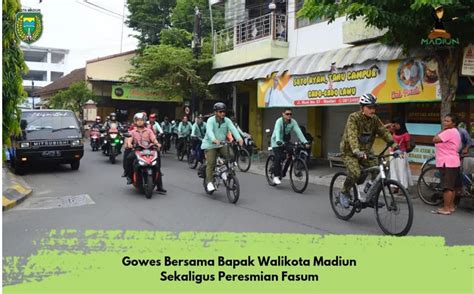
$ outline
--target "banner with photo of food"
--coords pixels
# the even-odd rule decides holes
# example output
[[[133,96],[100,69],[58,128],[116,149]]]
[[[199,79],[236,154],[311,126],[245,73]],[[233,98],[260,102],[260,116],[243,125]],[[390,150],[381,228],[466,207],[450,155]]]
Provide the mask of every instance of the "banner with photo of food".
[[[385,62],[370,61],[359,65],[355,65],[342,69],[334,67],[331,71],[304,75],[296,75],[292,76],[290,72],[286,72],[279,76],[275,74],[267,79],[258,81],[258,106],[262,108],[296,106],[334,105],[357,104],[359,96],[365,93],[371,93],[377,96],[380,103],[418,102],[423,101],[437,101],[441,99],[438,77],[438,66],[434,58],[430,57],[415,58]]]

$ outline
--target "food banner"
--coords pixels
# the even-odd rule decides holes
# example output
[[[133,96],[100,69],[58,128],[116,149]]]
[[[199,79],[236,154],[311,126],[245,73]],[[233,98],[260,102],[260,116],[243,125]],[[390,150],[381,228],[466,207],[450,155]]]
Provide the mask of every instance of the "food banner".
[[[112,85],[112,91],[111,95],[112,99],[123,100],[143,101],[166,102],[181,102],[183,101],[182,97],[178,96],[166,96],[160,93],[153,89],[148,88],[144,88],[134,87],[127,85]]]
[[[377,96],[379,103],[389,103],[435,101],[441,100],[441,96],[438,78],[438,66],[434,58],[428,57],[423,59],[418,58],[385,62],[377,62],[373,61],[358,65],[354,65],[343,69],[334,68],[329,72],[318,73],[307,75],[298,75],[292,76],[288,71],[279,76],[274,74],[269,78],[258,82],[258,107],[262,108],[273,107],[303,106],[357,104],[360,96],[365,93],[371,93]]]

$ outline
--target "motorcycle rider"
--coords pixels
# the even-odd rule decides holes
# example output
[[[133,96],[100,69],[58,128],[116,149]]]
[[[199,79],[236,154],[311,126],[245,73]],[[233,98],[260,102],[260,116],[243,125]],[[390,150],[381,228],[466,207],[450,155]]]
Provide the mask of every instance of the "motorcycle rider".
[[[153,113],[151,114],[150,115],[149,120],[147,123],[147,127],[148,127],[154,131],[155,135],[162,135],[163,133],[163,131],[160,125],[156,120],[156,115],[157,114]]]
[[[96,116],[96,118],[94,124],[90,127],[93,128],[102,129],[101,118],[100,116]]]
[[[339,197],[340,204],[345,208],[350,208],[350,202],[349,191],[360,177],[361,171],[360,165],[366,168],[378,165],[377,159],[369,160],[368,155],[371,151],[376,135],[380,137],[386,142],[392,145],[393,150],[398,149],[398,145],[394,141],[389,131],[375,114],[377,105],[377,98],[370,93],[361,96],[359,100],[360,110],[349,115],[340,145],[343,161],[347,169],[348,176],[345,181]],[[372,174],[372,180],[376,178],[376,174]],[[369,207],[374,207],[374,203],[369,203]]]
[[[225,141],[227,136],[230,131],[241,147],[243,144],[243,140],[235,126],[229,118],[225,117],[226,111],[226,105],[221,102],[217,102],[213,107],[215,115],[209,118],[206,125],[206,133],[202,142],[201,148],[205,150],[207,166],[206,167],[206,174],[207,190],[210,192],[215,190],[213,182],[213,174],[215,167],[218,154],[227,160],[232,157],[227,151],[232,149],[222,148],[221,141]]]
[[[125,140],[125,147],[126,149],[124,153],[124,167],[128,185],[132,183],[132,177],[133,166],[135,158],[135,154],[133,151],[133,147],[138,144],[139,145],[143,145],[143,142],[147,142],[149,144],[154,144],[158,146],[158,150],[161,146],[157,140],[155,134],[150,129],[146,127],[145,122],[145,115],[142,113],[136,113],[133,118],[134,120],[135,128],[129,133],[130,137]],[[160,176],[157,185],[157,191],[163,194],[167,192],[163,187],[162,176]],[[161,173],[161,164],[160,159],[158,159],[157,166],[159,172]]]
[[[192,143],[192,149],[196,151],[196,158],[199,160],[203,159],[202,158],[202,151],[201,147],[202,141],[206,133],[206,124],[203,120],[203,116],[200,113],[197,117],[197,121],[193,124],[192,129],[191,135]]]
[[[188,122],[188,117],[185,115],[183,118],[182,122],[179,123],[178,130],[178,151],[182,150],[184,147],[185,140],[190,137],[192,131],[192,127],[191,123]]]
[[[308,142],[301,131],[298,124],[296,120],[291,117],[293,113],[291,108],[286,108],[282,113],[282,117],[278,118],[275,123],[274,129],[271,138],[271,146],[275,156],[275,160],[273,164],[273,175],[274,173],[273,183],[277,185],[281,184],[280,176],[282,178],[281,170],[281,166],[282,162],[285,158],[285,150],[284,143],[289,143],[291,139],[291,131],[293,130],[296,134],[299,140],[304,144],[305,144],[305,148],[309,148]]]
[[[104,127],[107,130],[114,126],[115,123],[115,127],[119,129],[117,130],[121,130],[122,129],[122,125],[121,124],[116,118],[116,114],[115,112],[111,112],[109,117],[111,118],[109,120],[105,122]]]
[[[172,125],[169,121],[168,117],[166,116],[165,115],[164,120],[161,124],[161,127],[164,133],[164,138],[168,150],[165,151],[168,151],[169,149],[170,145],[170,141],[172,133]]]

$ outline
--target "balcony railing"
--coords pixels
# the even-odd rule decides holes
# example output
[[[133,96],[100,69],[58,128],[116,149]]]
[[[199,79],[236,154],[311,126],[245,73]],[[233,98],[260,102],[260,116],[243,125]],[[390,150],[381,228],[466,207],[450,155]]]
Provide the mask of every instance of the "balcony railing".
[[[270,38],[274,40],[285,41],[287,40],[287,15],[271,13],[259,17],[242,22],[233,27],[225,29],[215,33],[214,42],[214,53],[217,54],[233,50],[241,45],[255,40],[266,39]]]

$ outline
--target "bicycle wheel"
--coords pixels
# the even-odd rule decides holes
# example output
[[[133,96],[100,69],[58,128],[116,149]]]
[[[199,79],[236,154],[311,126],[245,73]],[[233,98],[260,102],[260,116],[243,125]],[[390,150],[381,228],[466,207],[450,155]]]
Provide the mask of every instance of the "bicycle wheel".
[[[245,172],[246,172],[249,170],[251,163],[251,159],[249,153],[246,149],[242,148],[239,148],[241,149],[237,151],[237,165],[240,171]]]
[[[355,200],[356,196],[356,187],[354,184],[350,192],[349,199],[350,207],[346,208],[342,206],[339,199],[341,191],[342,191],[343,185],[348,175],[344,172],[337,172],[333,177],[330,184],[329,196],[332,209],[338,218],[344,220],[349,220],[354,214],[356,210],[355,206],[353,204]]]
[[[239,182],[236,176],[234,175],[228,175],[228,178],[226,184],[226,191],[229,202],[234,204],[238,201],[240,194],[240,187]]]
[[[276,186],[276,185],[273,181],[274,174],[273,173],[273,166],[275,158],[274,155],[270,155],[267,159],[265,166],[265,173],[267,181],[270,186]]]
[[[385,234],[397,236],[405,236],[409,231],[412,225],[413,219],[413,207],[410,196],[406,189],[398,182],[394,180],[386,179],[383,186],[379,187],[375,195],[375,211],[377,223]],[[393,192],[394,189],[398,189],[399,195]]]
[[[197,167],[198,161],[194,152],[190,150],[188,150],[187,160],[188,164],[188,167],[191,169],[195,169]]]
[[[440,175],[438,169],[434,166],[430,166],[425,169],[421,174],[418,179],[417,186],[417,191],[420,198],[423,202],[429,205],[437,206],[443,202],[443,190],[441,184]]]
[[[186,153],[182,150],[178,150],[178,159],[179,161],[183,161],[184,157],[184,153]]]
[[[299,193],[303,193],[307,187],[309,179],[309,174],[307,166],[305,162],[299,158],[297,158],[292,161],[290,168],[290,182],[292,187],[295,192]]]
[[[431,167],[435,167],[435,158],[433,155],[432,157],[428,159],[424,162],[422,166],[421,173],[425,171],[427,169]]]

